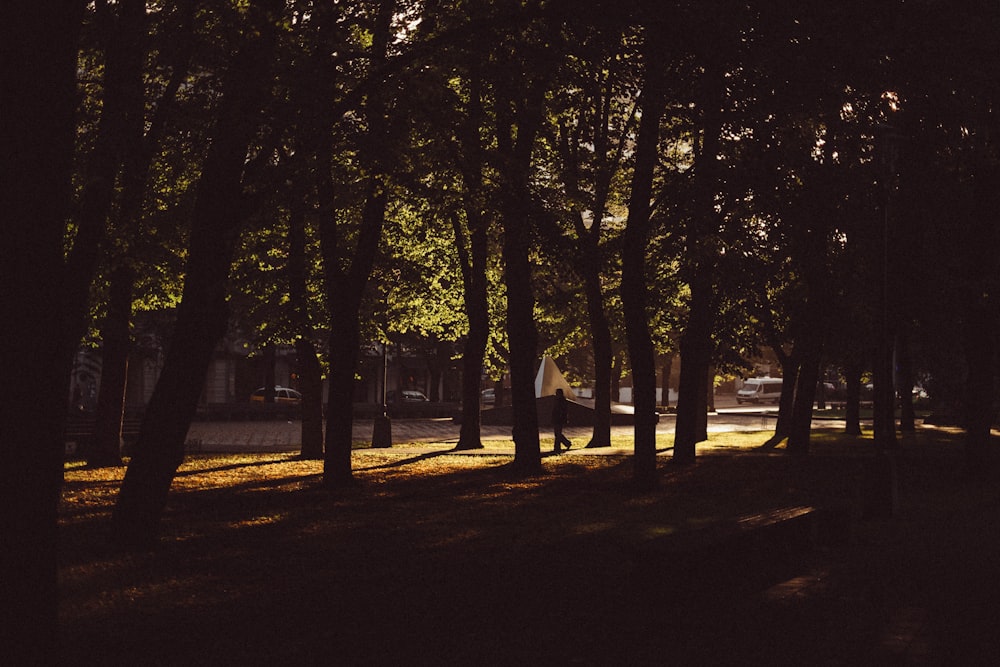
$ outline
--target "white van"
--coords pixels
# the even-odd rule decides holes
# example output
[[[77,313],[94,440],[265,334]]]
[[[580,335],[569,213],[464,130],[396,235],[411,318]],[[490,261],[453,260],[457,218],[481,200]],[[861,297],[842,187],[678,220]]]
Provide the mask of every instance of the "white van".
[[[766,377],[762,378],[751,378],[746,380],[741,388],[737,392],[737,401],[740,405],[745,402],[756,403],[760,403],[770,401],[777,403],[780,398],[782,386],[782,378],[775,378]]]

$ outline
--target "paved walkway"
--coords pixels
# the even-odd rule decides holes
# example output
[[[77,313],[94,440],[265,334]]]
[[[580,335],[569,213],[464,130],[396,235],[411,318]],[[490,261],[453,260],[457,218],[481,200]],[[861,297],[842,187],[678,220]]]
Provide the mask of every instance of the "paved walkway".
[[[192,423],[186,440],[188,452],[297,452],[301,446],[301,421],[214,421]],[[392,439],[394,445],[419,446],[435,450],[446,450],[454,447],[459,439],[460,425],[449,419],[396,419],[391,421]],[[771,430],[774,426],[774,413],[728,412],[709,415],[709,433]],[[485,449],[470,452],[474,454],[512,453],[510,426],[481,426],[481,436]],[[632,448],[611,448],[583,449],[592,434],[592,427],[568,427],[564,432],[577,445],[569,453],[608,454],[628,454]],[[370,442],[372,438],[373,420],[356,420],[353,429],[354,441]],[[675,421],[672,415],[662,416],[657,428],[657,434],[670,434],[674,432]],[[612,436],[630,437],[633,433],[633,426],[612,426]],[[843,428],[843,421],[816,421],[814,428]],[[551,438],[551,432],[542,430],[542,439]]]

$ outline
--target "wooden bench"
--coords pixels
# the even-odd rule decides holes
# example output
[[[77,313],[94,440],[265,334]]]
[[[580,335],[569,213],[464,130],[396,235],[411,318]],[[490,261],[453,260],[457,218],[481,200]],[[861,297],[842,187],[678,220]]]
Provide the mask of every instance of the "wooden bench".
[[[765,588],[791,568],[799,565],[808,553],[819,545],[832,543],[846,538],[850,522],[847,514],[803,505],[783,507],[744,515],[642,540],[634,547],[633,560],[635,583],[642,589],[652,588],[657,594],[681,595],[686,594],[699,595],[714,589],[739,590]]]
[[[64,440],[66,447],[66,456],[73,456],[79,452],[82,444],[93,437],[96,424],[96,416],[91,413],[80,414],[76,413],[68,416],[64,435]],[[132,444],[137,439],[142,419],[142,414],[127,413],[122,423],[122,439],[124,445]]]

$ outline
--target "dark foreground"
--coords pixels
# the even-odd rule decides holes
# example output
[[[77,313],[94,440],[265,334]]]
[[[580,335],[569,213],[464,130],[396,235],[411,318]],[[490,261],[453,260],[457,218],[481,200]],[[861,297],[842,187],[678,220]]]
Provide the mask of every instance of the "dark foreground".
[[[870,462],[865,443],[820,443],[808,459],[763,452],[704,456],[696,466],[679,468],[663,461],[660,491],[642,496],[630,490],[630,460],[609,456],[547,458],[545,476],[524,480],[507,475],[504,456],[462,457],[399,449],[358,453],[355,463],[359,487],[331,494],[320,488],[320,464],[270,454],[193,459],[178,477],[161,545],[155,553],[122,555],[107,548],[104,532],[121,471],[69,471],[65,488],[62,575],[62,664],[369,665],[1000,664],[1000,525],[997,483],[974,483],[964,478],[958,448],[939,433],[926,432],[898,454],[899,509],[893,519],[862,520],[860,514]],[[636,564],[636,547],[651,537],[707,524],[740,514],[800,504],[846,509],[854,519],[851,535],[789,559],[776,547],[774,566],[749,572],[741,553],[719,553],[708,569],[679,573],[677,563]]]

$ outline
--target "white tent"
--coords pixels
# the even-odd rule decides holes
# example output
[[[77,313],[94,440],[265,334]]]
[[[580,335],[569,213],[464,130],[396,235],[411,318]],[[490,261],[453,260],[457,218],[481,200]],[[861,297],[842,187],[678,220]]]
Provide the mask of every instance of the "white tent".
[[[537,398],[554,395],[557,389],[562,388],[567,399],[575,400],[576,396],[574,392],[551,357],[545,356],[542,360],[535,381],[535,394]]]

